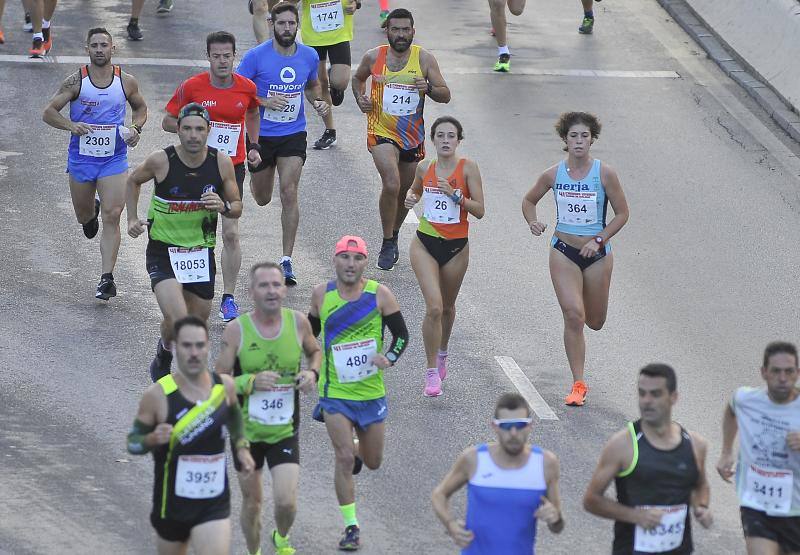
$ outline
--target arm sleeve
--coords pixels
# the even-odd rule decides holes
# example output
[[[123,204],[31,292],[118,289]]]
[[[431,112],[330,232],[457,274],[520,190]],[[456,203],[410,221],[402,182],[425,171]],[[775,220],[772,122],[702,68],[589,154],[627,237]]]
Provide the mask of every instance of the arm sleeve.
[[[314,337],[318,337],[321,332],[321,319],[317,316],[313,316],[309,312],[307,316],[311,326]]]
[[[229,407],[229,418],[226,425],[228,429],[232,445],[233,445],[235,449],[250,446],[244,435],[244,424],[241,409],[238,402]]]
[[[145,436],[155,429],[155,427],[146,425],[139,420],[135,418],[132,428],[127,437],[127,449],[129,453],[137,455],[143,455],[150,451],[150,448],[146,446],[144,442]]]
[[[407,346],[409,335],[405,321],[400,311],[398,311],[390,315],[384,316],[384,322],[386,326],[392,334],[392,342],[387,353],[392,353],[396,358],[396,360],[400,358]]]
[[[256,376],[255,374],[248,374],[244,375],[239,375],[234,378],[234,382],[236,390],[237,395],[248,395],[252,394],[253,386],[254,381]]]

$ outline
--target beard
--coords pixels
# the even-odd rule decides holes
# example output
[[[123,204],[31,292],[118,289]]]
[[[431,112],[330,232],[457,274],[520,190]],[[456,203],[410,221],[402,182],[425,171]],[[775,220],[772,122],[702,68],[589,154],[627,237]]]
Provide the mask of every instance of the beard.
[[[396,38],[394,39],[388,39],[391,47],[394,51],[401,53],[407,51],[410,47],[414,39]]]
[[[111,60],[110,61],[110,57],[106,57],[100,58],[93,56],[92,56],[91,60],[93,65],[97,66],[98,67],[103,67],[109,64]]]
[[[275,34],[274,37],[275,40],[281,47],[286,48],[290,47],[291,45],[295,43],[296,35],[296,31],[295,33],[290,35],[291,36],[286,36],[286,34]]]

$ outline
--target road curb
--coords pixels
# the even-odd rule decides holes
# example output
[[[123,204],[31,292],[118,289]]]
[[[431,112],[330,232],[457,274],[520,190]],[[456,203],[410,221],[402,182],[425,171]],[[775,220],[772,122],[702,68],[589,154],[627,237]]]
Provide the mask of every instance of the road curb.
[[[796,141],[800,143],[800,114],[792,110],[791,105],[778,95],[772,86],[747,65],[731,46],[721,37],[683,0],[657,0],[667,12],[705,51],[708,57],[714,61],[726,74],[743,88],[769,115],[778,125]]]

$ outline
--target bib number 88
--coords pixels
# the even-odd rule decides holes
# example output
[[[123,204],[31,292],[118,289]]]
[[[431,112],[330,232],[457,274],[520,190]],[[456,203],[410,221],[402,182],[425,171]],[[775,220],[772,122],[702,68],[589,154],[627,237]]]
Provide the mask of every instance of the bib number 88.
[[[226,145],[230,143],[230,136],[228,135],[218,135],[217,138],[217,143],[220,144],[226,144]]]

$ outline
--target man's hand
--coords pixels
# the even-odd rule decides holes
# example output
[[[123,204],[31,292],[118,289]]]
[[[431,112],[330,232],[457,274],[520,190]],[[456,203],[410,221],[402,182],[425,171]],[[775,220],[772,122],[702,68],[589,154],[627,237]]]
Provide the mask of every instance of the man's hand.
[[[276,383],[281,377],[277,372],[271,371],[262,371],[257,374],[253,384],[254,390],[263,391],[273,389]]]
[[[710,527],[713,521],[712,515],[709,507],[696,506],[693,510],[693,513],[696,520],[706,529]]]
[[[547,524],[550,525],[554,524],[560,520],[561,516],[558,510],[546,497],[542,497],[540,505],[534,515],[538,519],[543,521]]]
[[[170,440],[173,429],[173,425],[166,423],[159,423],[156,427],[149,435],[151,445],[162,445],[167,444]]]
[[[663,510],[650,508],[646,509],[640,507],[637,512],[636,524],[647,530],[653,529],[661,523],[664,512]]]
[[[474,532],[465,529],[465,525],[463,520],[450,520],[447,527],[447,532],[453,540],[456,545],[462,549],[468,547],[474,538]]]
[[[296,388],[301,392],[305,394],[309,394],[314,390],[316,377],[313,371],[308,370],[304,370],[299,372],[295,380],[296,384]]]
[[[716,466],[716,468],[721,478],[725,481],[730,483],[735,473],[735,461],[732,453],[726,453],[722,452]]]
[[[364,113],[370,113],[373,109],[373,103],[370,97],[366,95],[356,95],[356,101],[360,110]]]
[[[130,237],[135,238],[143,234],[148,224],[147,220],[141,220],[137,218],[135,219],[128,219],[128,233]]]
[[[92,127],[88,124],[83,123],[79,122],[72,122],[70,129],[71,134],[78,136],[80,136],[92,133],[93,131]]]
[[[249,449],[243,447],[236,450],[236,455],[240,464],[242,474],[247,475],[251,473],[255,468],[255,463],[253,459]]]

